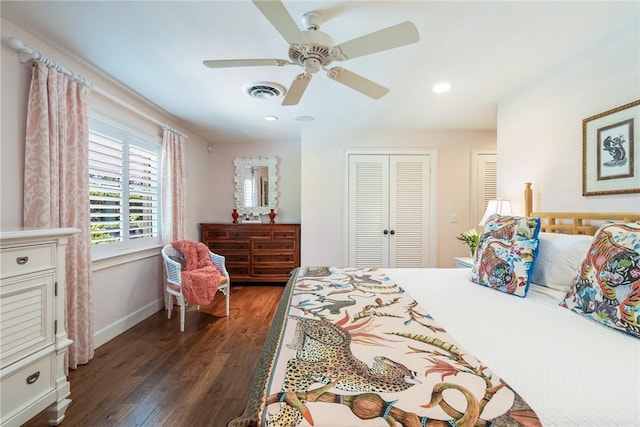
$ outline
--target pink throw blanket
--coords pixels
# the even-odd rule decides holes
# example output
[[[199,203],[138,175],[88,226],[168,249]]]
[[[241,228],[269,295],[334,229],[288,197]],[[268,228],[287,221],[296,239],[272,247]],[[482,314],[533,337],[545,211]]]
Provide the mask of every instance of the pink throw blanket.
[[[204,244],[200,242],[181,240],[172,243],[173,247],[183,254],[186,264],[185,268],[181,271],[182,291],[188,303],[199,305],[206,305],[210,304],[214,297],[218,287],[224,280],[224,277],[218,268],[211,261],[209,248]]]

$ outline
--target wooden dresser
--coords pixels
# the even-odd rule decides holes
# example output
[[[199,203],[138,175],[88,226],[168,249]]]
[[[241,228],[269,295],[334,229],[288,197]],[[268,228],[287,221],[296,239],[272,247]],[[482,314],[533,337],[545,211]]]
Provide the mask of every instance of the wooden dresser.
[[[72,343],[65,330],[66,289],[65,254],[68,237],[80,231],[72,228],[57,229],[36,229],[0,232],[1,260],[0,283],[0,387],[2,394],[0,401],[0,426],[19,426],[43,410],[47,410],[49,425],[56,425],[62,421],[69,402],[70,386],[64,371],[64,361],[68,346]]]
[[[214,252],[224,256],[232,284],[236,282],[265,282],[286,283],[292,270],[300,265],[300,224],[266,224],[260,223],[224,224],[202,223],[201,228],[201,240]]]

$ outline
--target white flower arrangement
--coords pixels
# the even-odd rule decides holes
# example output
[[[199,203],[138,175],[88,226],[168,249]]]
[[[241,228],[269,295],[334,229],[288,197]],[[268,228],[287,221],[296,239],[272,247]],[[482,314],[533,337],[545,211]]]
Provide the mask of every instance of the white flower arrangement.
[[[477,247],[479,239],[479,232],[475,229],[471,229],[464,232],[457,236],[457,239],[464,243],[468,246],[471,257],[474,257]]]

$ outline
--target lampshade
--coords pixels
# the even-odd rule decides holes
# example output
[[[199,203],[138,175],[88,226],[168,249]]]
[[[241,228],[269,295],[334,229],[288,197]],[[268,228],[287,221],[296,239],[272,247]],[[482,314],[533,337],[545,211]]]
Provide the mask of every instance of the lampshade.
[[[512,215],[511,201],[509,200],[499,198],[494,200],[489,200],[487,206],[486,210],[479,224],[480,226],[484,226],[490,216],[494,214],[505,215]]]

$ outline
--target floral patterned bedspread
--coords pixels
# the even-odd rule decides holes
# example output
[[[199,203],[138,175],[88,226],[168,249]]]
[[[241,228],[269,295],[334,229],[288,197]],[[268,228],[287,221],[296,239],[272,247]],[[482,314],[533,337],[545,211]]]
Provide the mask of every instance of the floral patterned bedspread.
[[[299,269],[286,288],[255,374],[246,410],[243,416],[229,422],[229,427],[252,426],[278,427],[399,426],[541,426],[535,413],[517,393],[486,366],[466,351],[409,295],[380,270],[359,268],[307,267]],[[455,309],[455,301],[451,301],[451,308]]]

